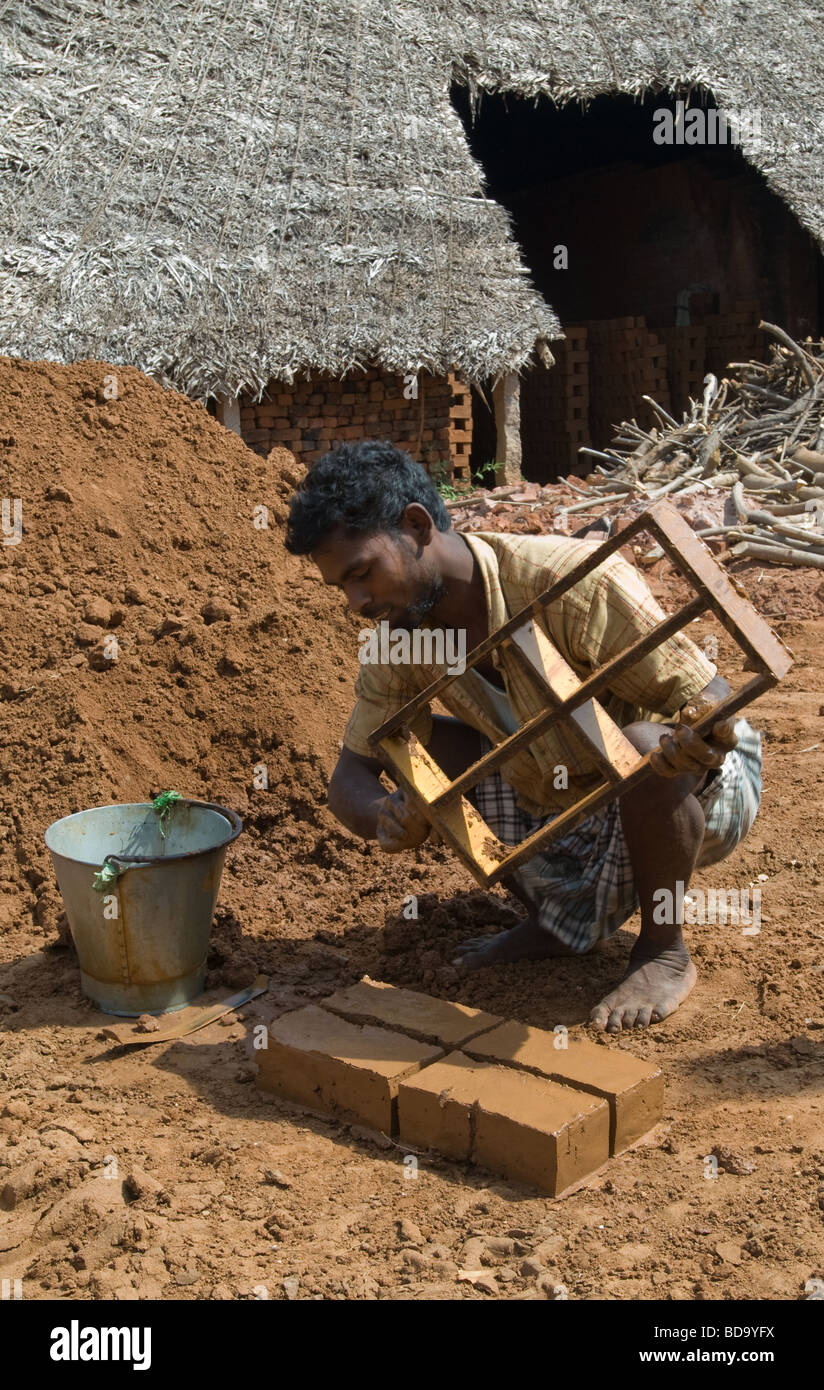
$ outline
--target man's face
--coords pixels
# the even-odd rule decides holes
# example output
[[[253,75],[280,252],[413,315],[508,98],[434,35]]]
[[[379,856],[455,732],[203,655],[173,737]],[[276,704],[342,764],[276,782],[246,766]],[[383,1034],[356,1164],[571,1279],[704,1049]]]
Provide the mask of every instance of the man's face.
[[[399,534],[385,532],[352,536],[339,529],[328,536],[311,557],[320,570],[325,583],[342,589],[352,612],[369,620],[389,622],[390,627],[410,630],[418,626],[425,615],[430,612],[446,593],[429,546],[423,546],[404,530]]]

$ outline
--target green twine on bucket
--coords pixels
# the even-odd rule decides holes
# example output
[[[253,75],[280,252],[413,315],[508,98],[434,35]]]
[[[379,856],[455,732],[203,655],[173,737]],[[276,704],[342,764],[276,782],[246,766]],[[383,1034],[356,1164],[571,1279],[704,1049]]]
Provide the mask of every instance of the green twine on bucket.
[[[117,855],[112,855],[105,858],[100,870],[93,875],[93,887],[95,891],[102,893],[124,873],[129,865],[117,862]],[[162,838],[166,838],[165,822],[176,803],[182,799],[181,794],[174,790],[167,790],[155,797],[151,804],[153,810],[157,813],[159,818],[158,827]]]
[[[159,816],[159,822],[158,827],[161,835],[164,839],[166,834],[164,823],[176,802],[181,801],[181,794],[174,790],[167,790],[156,797],[152,802],[152,808]]]
[[[100,870],[95,873],[93,879],[93,886],[94,890],[101,893],[122,874],[125,870],[124,866],[117,863],[110,862],[107,856]]]

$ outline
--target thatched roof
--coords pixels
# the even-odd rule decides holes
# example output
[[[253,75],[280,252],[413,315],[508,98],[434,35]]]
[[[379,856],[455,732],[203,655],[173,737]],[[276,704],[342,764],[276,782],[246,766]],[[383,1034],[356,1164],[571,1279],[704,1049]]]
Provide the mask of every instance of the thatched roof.
[[[505,210],[484,196],[481,173],[448,97],[453,77],[490,91],[502,88],[566,101],[612,91],[637,92],[703,84],[733,107],[762,106],[764,148],[747,152],[804,223],[818,233],[824,224],[816,120],[824,87],[816,1],[780,0],[719,4],[717,0],[632,0],[631,7],[603,0],[470,0],[386,4],[373,0],[79,0],[41,7],[33,0],[0,0],[0,351],[35,358],[126,360],[196,396],[237,389],[307,370],[339,372],[374,361],[393,371],[458,369],[474,379],[523,365],[533,348],[559,335],[558,319],[528,282]]]

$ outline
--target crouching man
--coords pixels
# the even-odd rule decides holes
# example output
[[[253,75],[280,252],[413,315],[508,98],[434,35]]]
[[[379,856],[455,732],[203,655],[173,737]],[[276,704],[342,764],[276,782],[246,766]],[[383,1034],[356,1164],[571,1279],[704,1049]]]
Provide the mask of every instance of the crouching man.
[[[671,1015],[694,987],[696,972],[682,936],[682,894],[695,868],[725,859],[748,832],[757,813],[761,790],[761,740],[744,719],[716,724],[705,740],[678,718],[686,706],[719,701],[730,688],[692,641],[678,633],[615,679],[600,701],[639,752],[654,750],[655,775],[585,820],[517,871],[520,892],[532,905],[527,919],[509,931],[464,942],[455,963],[470,971],[504,961],[587,952],[618,929],[640,905],[642,925],[623,979],[592,1011],[591,1021],[610,1032],[647,1025]],[[311,470],[292,499],[285,543],[291,554],[310,554],[327,585],[341,589],[353,613],[388,626],[390,634],[428,628],[452,634],[451,650],[470,651],[503,623],[565,575],[591,551],[592,543],[565,537],[455,533],[441,498],[424,470],[390,445],[367,441],[329,453]],[[399,789],[389,795],[379,779],[383,767],[367,736],[445,670],[443,664],[362,664],[342,752],[329,785],[329,808],[348,829],[392,854],[422,845],[431,827]],[[542,611],[536,622],[582,680],[656,626],[665,616],[635,568],[615,554]],[[516,844],[596,786],[603,778],[571,726],[557,724],[477,786],[472,798],[493,832],[506,843]],[[411,728],[451,779],[543,708],[539,692],[506,648],[459,677],[442,695],[450,716],[422,714]]]

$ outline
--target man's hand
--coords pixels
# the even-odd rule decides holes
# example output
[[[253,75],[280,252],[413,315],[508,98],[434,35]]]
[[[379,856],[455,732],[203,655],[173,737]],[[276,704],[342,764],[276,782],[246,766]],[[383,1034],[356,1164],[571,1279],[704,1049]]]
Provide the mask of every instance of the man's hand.
[[[428,838],[432,825],[407,798],[402,788],[385,797],[379,807],[377,817],[377,839],[384,852],[395,853],[418,847]]]
[[[686,724],[680,723],[662,736],[659,747],[650,754],[650,764],[655,772],[662,776],[671,778],[686,773],[701,775],[712,769],[721,768],[727,753],[736,746],[738,740],[734,732],[735,719],[731,718],[713,725],[709,738],[705,739]],[[689,717],[689,713],[686,709],[682,712]]]

